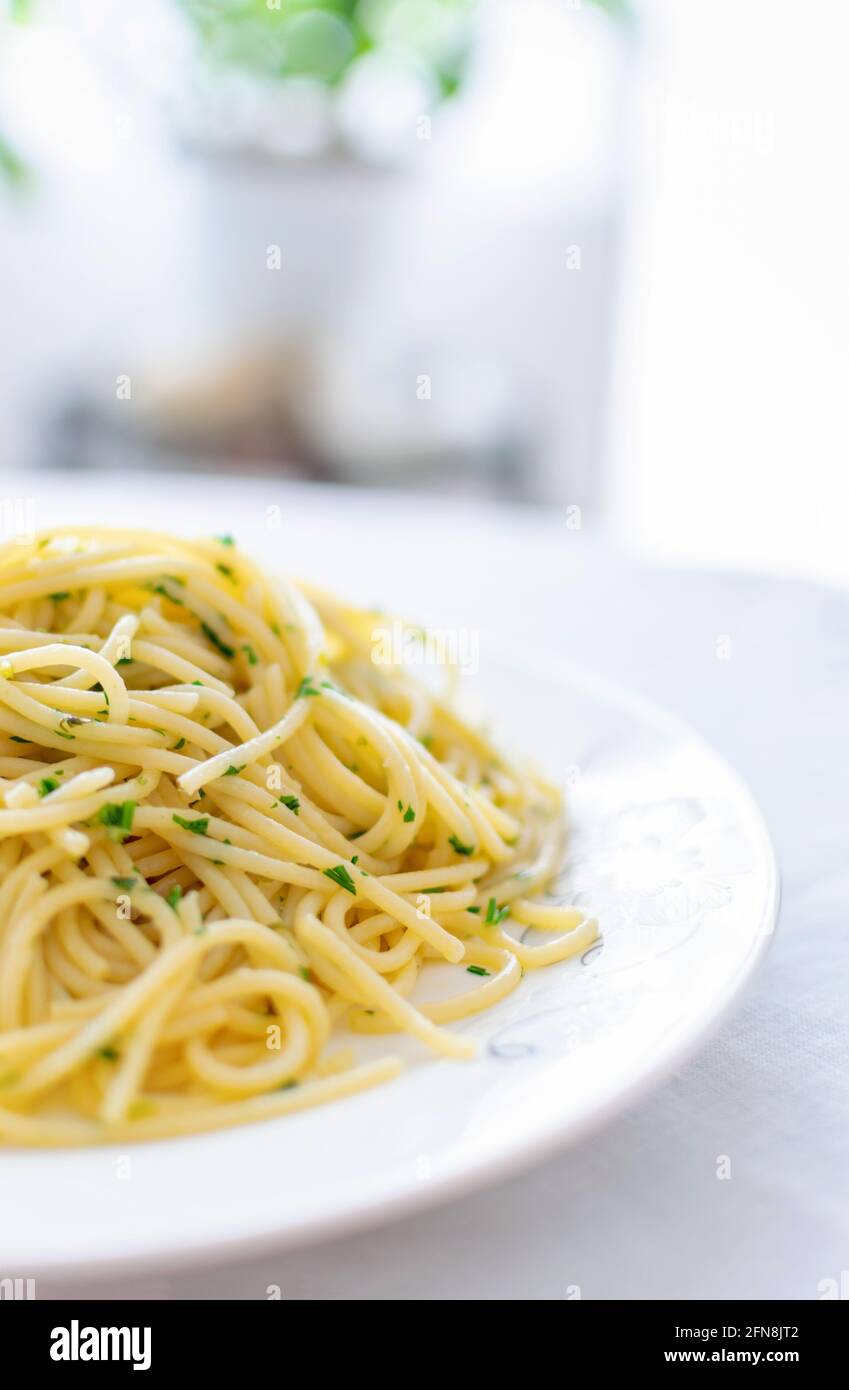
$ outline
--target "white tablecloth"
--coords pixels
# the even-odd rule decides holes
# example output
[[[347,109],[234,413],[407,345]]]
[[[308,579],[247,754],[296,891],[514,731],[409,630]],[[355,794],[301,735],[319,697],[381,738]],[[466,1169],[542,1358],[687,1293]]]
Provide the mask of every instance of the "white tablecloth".
[[[582,1298],[817,1298],[833,1291],[849,1266],[849,776],[849,596],[796,581],[641,569],[563,522],[517,511],[444,509],[433,501],[281,486],[267,480],[240,483],[148,480],[122,486],[124,519],[200,532],[227,530],[284,567],[341,587],[366,604],[382,603],[430,620],[479,613],[482,640],[569,656],[649,695],[686,718],[735,764],[758,798],[773,835],[783,879],[783,913],[770,953],[737,1012],[698,1056],[648,1099],[590,1140],[536,1170],[448,1207],[334,1243],[252,1263],[140,1281],[65,1288],[72,1295],[264,1299],[269,1285],[279,1285],[284,1299],[501,1298]],[[75,484],[22,477],[5,484],[7,495],[27,498],[37,524],[115,515],[116,485],[96,477]],[[40,1296],[64,1291],[44,1284]]]

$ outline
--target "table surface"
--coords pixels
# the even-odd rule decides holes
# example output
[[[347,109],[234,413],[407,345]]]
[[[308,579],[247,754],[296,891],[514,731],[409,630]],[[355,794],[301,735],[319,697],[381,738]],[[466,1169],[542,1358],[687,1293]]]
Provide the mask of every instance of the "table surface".
[[[556,518],[500,509],[282,484],[264,480],[134,479],[27,474],[4,478],[3,496],[37,526],[99,518],[201,533],[234,530],[241,543],[284,568],[341,589],[363,604],[382,604],[433,622],[477,613],[483,654],[489,643],[569,657],[608,675],[683,716],[738,768],[762,807],[775,844],[783,881],[782,917],[770,952],[738,1010],[696,1057],[647,1099],[594,1137],[535,1170],[455,1204],[344,1240],[243,1264],[108,1286],[40,1287],[40,1296],[263,1299],[279,1289],[282,1299],[677,1298],[820,1298],[834,1295],[849,1268],[849,952],[845,927],[849,897],[849,733],[849,594],[796,581],[649,569]]]

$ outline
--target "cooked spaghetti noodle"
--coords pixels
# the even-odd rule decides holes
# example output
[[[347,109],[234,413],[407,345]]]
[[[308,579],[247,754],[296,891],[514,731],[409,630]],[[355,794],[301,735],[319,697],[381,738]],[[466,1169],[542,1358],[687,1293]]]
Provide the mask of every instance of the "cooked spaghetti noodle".
[[[0,1141],[12,1144],[76,1144],[177,1135],[288,1113],[360,1090],[394,1076],[402,1064],[391,1055],[361,1065],[332,1039],[335,1024],[355,1033],[406,1032],[438,1056],[463,1059],[474,1053],[470,1040],[445,1026],[497,1004],[517,986],[523,971],[564,959],[590,944],[598,928],[578,910],[538,901],[560,866],[565,830],[559,794],[535,775],[497,756],[489,742],[403,667],[374,660],[374,615],[287,584],[261,570],[226,537],[193,542],[141,531],[88,528],[58,531],[0,549]],[[453,963],[464,987],[438,1002],[415,1002],[412,991],[433,960]],[[511,923],[550,933],[539,946],[520,941]]]

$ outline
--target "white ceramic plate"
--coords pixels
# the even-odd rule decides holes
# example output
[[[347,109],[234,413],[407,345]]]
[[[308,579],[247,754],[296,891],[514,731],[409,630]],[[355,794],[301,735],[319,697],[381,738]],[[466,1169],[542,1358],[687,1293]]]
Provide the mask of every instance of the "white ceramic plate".
[[[748,793],[727,766],[683,725],[651,707],[584,675],[493,668],[472,681],[474,700],[494,714],[497,732],[545,763],[552,777],[567,785],[575,831],[559,895],[583,903],[600,919],[604,940],[579,959],[527,975],[516,992],[495,1011],[460,1025],[481,1044],[477,1061],[432,1061],[402,1039],[411,1066],[392,1084],[303,1115],[191,1138],[83,1151],[0,1151],[0,1275],[26,1276],[161,1270],[306,1242],[362,1227],[501,1178],[583,1135],[622,1108],[684,1057],[715,1023],[753,970],[774,928],[777,906],[777,875],[766,830]],[[361,1057],[397,1044],[385,1038],[357,1040]]]

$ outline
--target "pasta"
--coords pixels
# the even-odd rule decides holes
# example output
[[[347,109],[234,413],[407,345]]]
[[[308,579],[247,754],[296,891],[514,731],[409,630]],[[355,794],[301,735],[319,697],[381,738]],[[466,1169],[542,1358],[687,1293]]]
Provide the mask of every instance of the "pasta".
[[[407,1033],[437,1056],[461,1059],[474,1054],[470,1039],[446,1026],[499,1003],[531,969],[581,952],[597,936],[597,924],[576,909],[539,901],[560,865],[566,836],[560,794],[538,776],[503,758],[439,696],[402,666],[374,658],[375,615],[266,574],[227,537],[190,541],[154,533],[93,527],[57,530],[0,549],[0,1143],[27,1145],[79,1144],[180,1135],[280,1115],[354,1093],[397,1075],[402,1063],[390,1053],[360,1065],[335,1035]],[[419,983],[437,961],[450,963],[463,987],[447,997],[421,1003]],[[540,946],[521,940],[527,927],[547,933]]]

